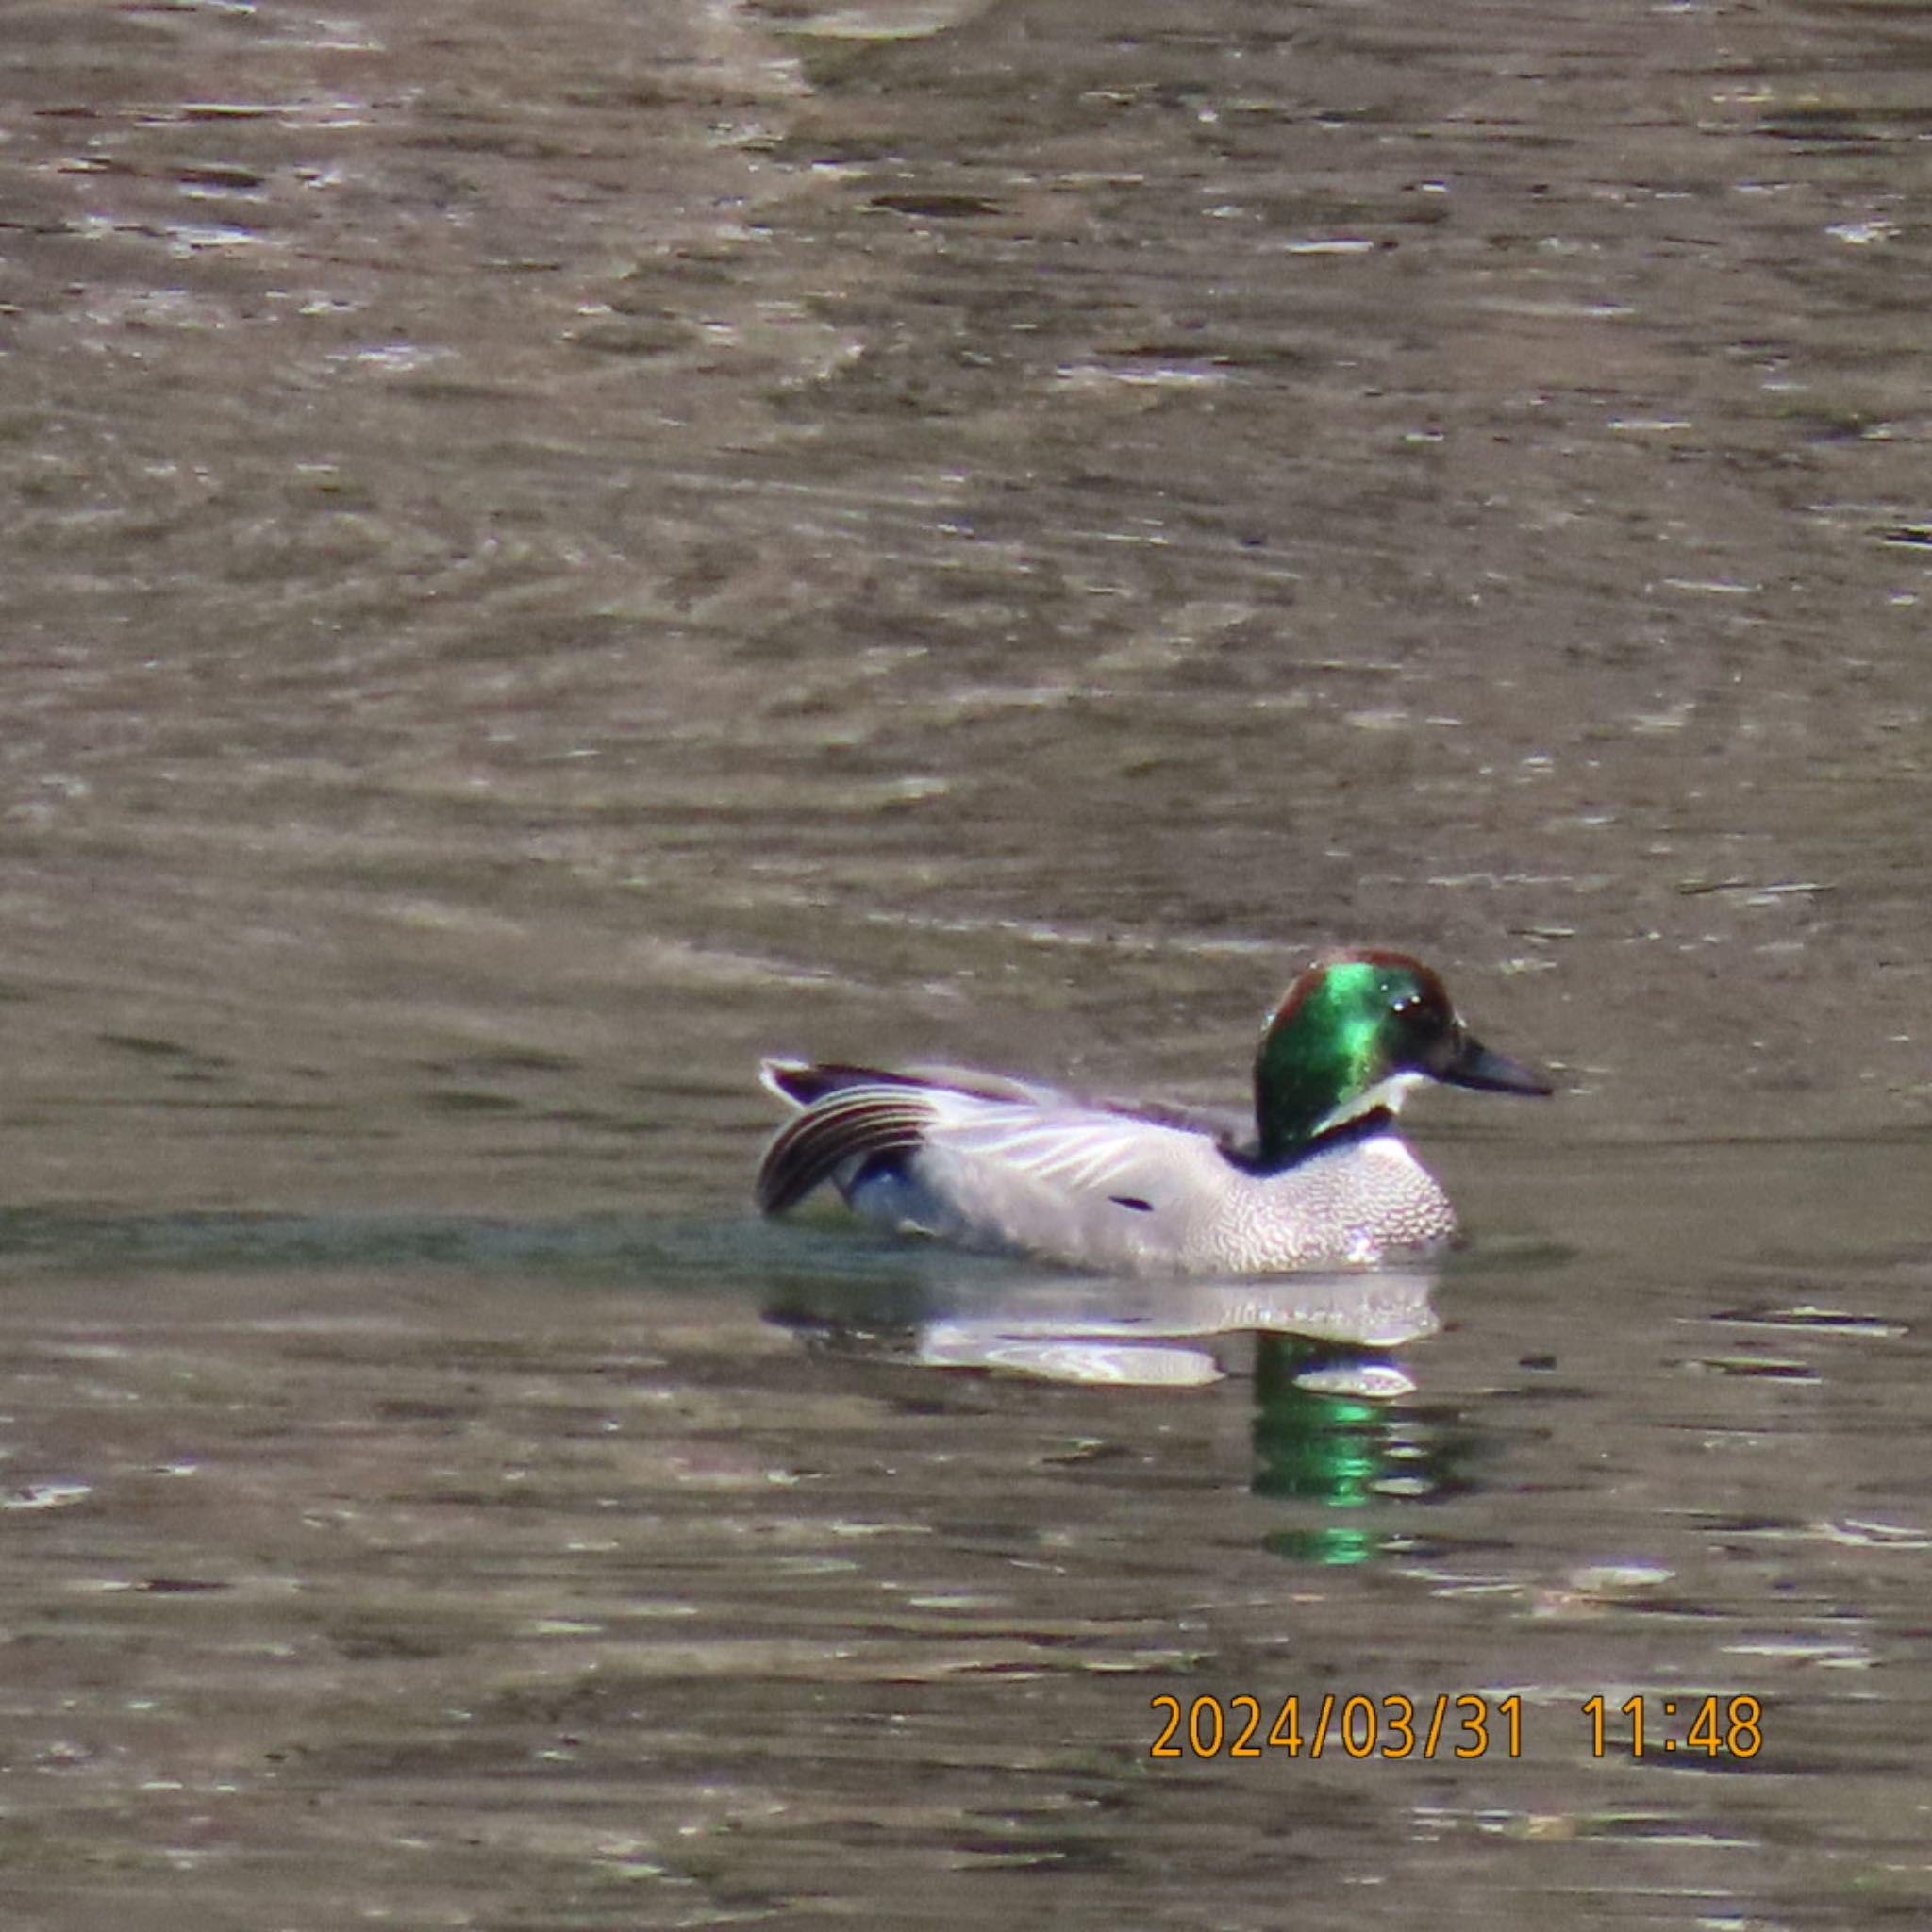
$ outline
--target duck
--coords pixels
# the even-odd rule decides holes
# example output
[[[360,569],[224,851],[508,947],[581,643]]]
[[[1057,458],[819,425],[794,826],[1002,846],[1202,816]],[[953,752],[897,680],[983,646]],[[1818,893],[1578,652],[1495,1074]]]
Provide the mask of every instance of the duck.
[[[1220,1276],[1365,1268],[1442,1250],[1459,1235],[1450,1198],[1396,1131],[1404,1099],[1426,1082],[1516,1095],[1548,1096],[1556,1090],[1545,1073],[1485,1047],[1469,1031],[1434,970],[1403,952],[1369,947],[1329,952],[1297,976],[1267,1018],[1255,1060],[1253,1117],[1166,1103],[1088,1097],[1030,1081],[947,1066],[880,1067],[774,1058],[761,1063],[762,1084],[795,1111],[767,1146],[755,1181],[755,1203],[766,1215],[781,1216],[828,1182],[863,1221],[963,1248],[1026,1257],[1073,1269],[1136,1275]]]

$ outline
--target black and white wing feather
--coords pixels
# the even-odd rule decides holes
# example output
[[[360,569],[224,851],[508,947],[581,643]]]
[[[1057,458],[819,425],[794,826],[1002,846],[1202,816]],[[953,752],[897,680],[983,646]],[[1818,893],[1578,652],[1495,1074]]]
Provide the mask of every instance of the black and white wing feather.
[[[1222,1120],[1174,1109],[1141,1110],[1124,1103],[1083,1101],[1048,1087],[939,1069],[904,1073],[772,1060],[765,1067],[766,1085],[804,1109],[770,1143],[756,1183],[757,1204],[769,1215],[783,1212],[829,1179],[850,1196],[860,1177],[891,1165],[935,1187],[972,1221],[1025,1223],[1037,1212],[1077,1219],[1087,1212],[1152,1211],[1176,1179],[1224,1160]]]

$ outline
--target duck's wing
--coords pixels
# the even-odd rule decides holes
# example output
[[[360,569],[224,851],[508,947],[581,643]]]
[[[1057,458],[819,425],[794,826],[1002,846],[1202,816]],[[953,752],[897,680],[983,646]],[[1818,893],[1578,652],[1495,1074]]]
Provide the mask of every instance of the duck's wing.
[[[768,1089],[801,1110],[768,1146],[755,1183],[755,1202],[767,1215],[784,1212],[847,1166],[910,1156],[924,1144],[931,1131],[961,1108],[1004,1111],[1065,1102],[1054,1090],[968,1070],[934,1066],[898,1071],[850,1064],[768,1058],[761,1065],[761,1080]]]
[[[1220,1120],[1177,1109],[1152,1110],[1108,1102],[1085,1102],[1053,1089],[987,1075],[935,1069],[906,1072],[767,1062],[766,1082],[805,1109],[773,1140],[757,1176],[756,1202],[766,1214],[781,1213],[844,1169],[849,1191],[852,1174],[873,1163],[903,1164],[916,1155],[928,1156],[962,1192],[999,1194],[1002,1189],[1144,1208],[1183,1153],[1191,1162],[1220,1148]]]

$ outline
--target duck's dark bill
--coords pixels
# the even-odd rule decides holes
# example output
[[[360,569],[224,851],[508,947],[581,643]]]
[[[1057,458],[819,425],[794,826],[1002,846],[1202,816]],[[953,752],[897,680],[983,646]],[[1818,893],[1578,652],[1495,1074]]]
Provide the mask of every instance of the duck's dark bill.
[[[1534,1069],[1484,1047],[1473,1038],[1464,1035],[1458,1053],[1436,1077],[1446,1083],[1473,1089],[1544,1096],[1551,1095],[1556,1091],[1547,1076]]]

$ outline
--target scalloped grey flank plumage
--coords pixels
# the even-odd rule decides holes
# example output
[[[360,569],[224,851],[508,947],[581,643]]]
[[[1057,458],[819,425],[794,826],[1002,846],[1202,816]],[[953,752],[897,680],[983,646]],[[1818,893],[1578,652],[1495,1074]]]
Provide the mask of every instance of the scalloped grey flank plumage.
[[[892,1070],[773,1058],[762,1064],[763,1084],[797,1110],[768,1146],[755,1186],[759,1208],[779,1215],[828,1180],[865,1220],[970,1248],[1027,1255],[1075,1267],[1140,1274],[1238,1274],[1369,1265],[1441,1247],[1457,1232],[1451,1202],[1396,1132],[1395,1118],[1407,1091],[1424,1080],[1527,1095],[1553,1091],[1542,1074],[1482,1047],[1468,1032],[1434,972],[1403,954],[1367,948],[1328,955],[1298,977],[1269,1019],[1257,1057],[1251,1119],[1153,1103],[1081,1098],[1051,1087],[944,1066]]]

